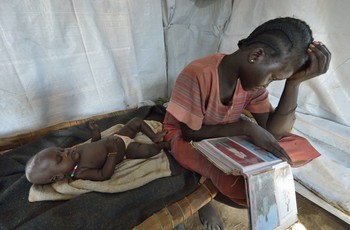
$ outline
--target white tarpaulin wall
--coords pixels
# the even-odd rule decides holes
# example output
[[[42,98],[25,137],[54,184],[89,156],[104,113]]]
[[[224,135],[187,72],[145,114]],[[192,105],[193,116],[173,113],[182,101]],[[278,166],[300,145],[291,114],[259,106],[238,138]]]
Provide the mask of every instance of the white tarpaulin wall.
[[[1,123],[0,136],[21,132],[66,121],[114,111],[136,106],[139,101],[166,95],[166,85],[165,54],[160,1],[155,0],[133,1],[122,0],[114,1],[87,1],[59,0],[55,1],[21,0],[10,1],[0,0],[0,73]]]
[[[228,53],[235,51],[237,40],[245,37],[258,25],[269,19],[281,16],[295,16],[308,22],[313,30],[315,39],[324,42],[332,52],[332,59],[330,69],[325,75],[301,84],[297,114],[298,118],[293,132],[307,136],[323,156],[306,166],[294,171],[296,177],[330,203],[350,215],[350,99],[349,90],[350,86],[349,69],[350,47],[348,43],[350,35],[350,18],[348,14],[350,7],[350,1],[346,0],[329,1],[325,0],[306,1],[302,0],[238,0],[234,1],[226,0],[116,0],[91,1],[59,0],[55,1],[41,0],[17,0],[10,1],[0,0],[0,127],[0,138],[45,127],[70,120],[83,118],[136,106],[142,101],[166,96],[170,93],[178,73],[191,60],[217,51]],[[275,105],[282,90],[283,82],[277,82],[270,85],[271,100]]]

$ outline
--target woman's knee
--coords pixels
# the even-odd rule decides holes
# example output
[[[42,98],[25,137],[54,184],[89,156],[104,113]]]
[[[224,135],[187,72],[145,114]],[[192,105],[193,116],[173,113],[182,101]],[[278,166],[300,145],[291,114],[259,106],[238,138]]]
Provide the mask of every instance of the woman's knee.
[[[242,202],[236,202],[238,201],[245,201],[246,199],[246,195],[245,182],[243,176],[239,176],[227,175],[225,174],[220,180],[219,178],[220,184],[216,183],[218,189],[221,193],[229,198],[235,202],[240,203]]]

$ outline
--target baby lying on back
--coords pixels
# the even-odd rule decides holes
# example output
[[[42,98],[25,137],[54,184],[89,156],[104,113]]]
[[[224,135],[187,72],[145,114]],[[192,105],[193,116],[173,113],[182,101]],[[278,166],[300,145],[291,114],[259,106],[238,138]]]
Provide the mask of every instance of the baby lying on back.
[[[74,147],[68,148],[50,147],[39,152],[29,159],[26,165],[25,171],[28,181],[34,184],[46,184],[55,182],[63,179],[66,177],[70,177],[74,179],[83,179],[97,181],[101,181],[110,179],[114,172],[115,166],[122,161],[125,157],[129,159],[148,158],[157,154],[163,149],[169,148],[169,143],[161,141],[165,134],[164,130],[158,133],[154,133],[153,131],[144,120],[138,118],[134,118],[123,126],[121,130],[114,134],[105,138],[101,139],[101,134],[97,125],[92,121],[88,123],[90,129],[92,133],[91,143],[82,144]],[[149,144],[140,143],[133,140],[138,132],[141,132],[150,138],[155,143]]]

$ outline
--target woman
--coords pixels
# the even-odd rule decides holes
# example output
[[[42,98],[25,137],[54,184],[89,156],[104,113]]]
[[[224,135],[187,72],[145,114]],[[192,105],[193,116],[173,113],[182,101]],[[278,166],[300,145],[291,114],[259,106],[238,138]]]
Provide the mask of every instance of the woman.
[[[325,45],[320,42],[313,41],[312,32],[309,26],[303,21],[295,18],[285,17],[268,21],[259,26],[245,39],[238,42],[239,49],[230,55],[217,53],[194,61],[184,68],[180,74],[175,84],[164,121],[164,127],[167,132],[165,140],[171,142],[171,152],[177,161],[186,168],[210,179],[224,197],[239,205],[246,206],[247,204],[244,181],[243,177],[238,175],[225,175],[190,145],[189,141],[198,141],[203,139],[224,136],[246,135],[255,144],[273,153],[277,156],[288,161],[292,150],[288,148],[288,141],[284,140],[294,123],[297,104],[298,89],[301,83],[324,73],[328,70],[331,54]],[[267,87],[269,83],[276,80],[285,80],[285,86],[277,107],[274,110],[269,101]],[[210,225],[208,218],[213,214],[211,209],[207,207],[200,214],[202,222]],[[239,118],[244,109],[249,111],[255,119],[257,124]],[[306,141],[300,137],[294,137],[293,141]],[[310,151],[316,151],[310,144],[308,147]],[[219,227],[223,228],[221,222]],[[283,142],[283,147],[279,144]]]

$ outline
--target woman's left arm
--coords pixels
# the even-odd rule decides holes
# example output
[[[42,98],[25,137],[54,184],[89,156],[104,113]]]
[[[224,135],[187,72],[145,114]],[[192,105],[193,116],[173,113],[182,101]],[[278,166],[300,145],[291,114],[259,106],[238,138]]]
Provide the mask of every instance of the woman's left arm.
[[[319,42],[313,42],[309,47],[307,51],[309,56],[309,63],[308,67],[299,70],[286,80],[285,86],[277,107],[272,113],[266,114],[254,114],[254,116],[260,125],[264,125],[264,119],[265,121],[265,128],[276,137],[277,140],[281,138],[286,132],[290,132],[293,126],[295,119],[295,111],[297,107],[297,102],[299,87],[301,83],[305,81],[326,73],[329,67],[330,62],[331,58],[331,54],[325,45]]]

